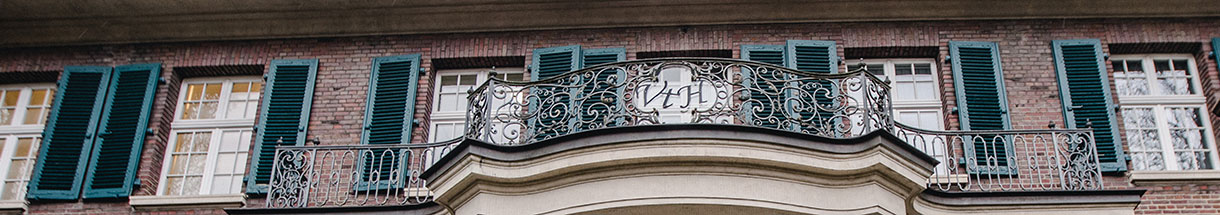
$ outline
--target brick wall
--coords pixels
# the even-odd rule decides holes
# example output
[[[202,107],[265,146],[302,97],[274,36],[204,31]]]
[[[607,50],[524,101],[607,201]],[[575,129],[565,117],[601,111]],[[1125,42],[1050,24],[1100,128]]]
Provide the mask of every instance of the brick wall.
[[[587,48],[626,47],[628,59],[635,59],[637,52],[710,49],[733,50],[734,57],[741,55],[737,47],[744,44],[781,44],[790,39],[834,40],[838,42],[840,56],[844,48],[899,46],[940,46],[939,63],[947,114],[955,104],[949,66],[941,61],[948,55],[947,42],[953,40],[990,41],[999,43],[1013,126],[1018,129],[1041,129],[1051,123],[1063,126],[1050,43],[1057,39],[1099,38],[1103,43],[1196,42],[1203,46],[1198,63],[1204,90],[1209,95],[1217,94],[1220,84],[1213,60],[1205,55],[1210,49],[1210,38],[1220,36],[1220,20],[1212,18],[1184,19],[1008,20],[984,21],[892,22],[729,25],[484,33],[233,41],[0,49],[0,72],[61,70],[64,65],[119,65],[133,63],[158,62],[163,64],[165,82],[160,85],[150,127],[157,129],[156,136],[146,142],[138,174],[142,185],[132,195],[152,195],[156,193],[176,98],[181,78],[174,76],[174,67],[198,66],[266,64],[273,59],[295,59],[316,58],[320,60],[308,135],[326,145],[358,144],[360,138],[371,59],[375,57],[419,53],[423,54],[422,67],[426,69],[420,80],[415,117],[424,121],[413,132],[412,142],[424,142],[426,136],[434,70],[431,66],[431,59],[500,56],[523,56],[529,62],[533,48],[579,44]],[[1177,199],[1220,205],[1215,185],[1152,187],[1139,212],[1167,211],[1179,208]],[[124,201],[114,202],[36,202],[29,206],[29,212],[55,214],[132,213],[131,208]],[[1130,186],[1125,176],[1111,176],[1105,181],[1109,187],[1126,188]],[[144,213],[223,213],[218,210],[166,210]],[[958,127],[956,115],[946,114],[946,127]],[[1213,115],[1212,122],[1220,122],[1220,118]]]

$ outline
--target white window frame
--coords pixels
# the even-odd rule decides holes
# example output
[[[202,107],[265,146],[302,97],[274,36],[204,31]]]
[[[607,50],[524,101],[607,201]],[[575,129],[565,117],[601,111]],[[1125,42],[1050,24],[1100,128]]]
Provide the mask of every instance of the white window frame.
[[[1203,93],[1194,56],[1187,54],[1138,54],[1134,55],[1114,55],[1108,61],[1140,60],[1142,68],[1149,86],[1149,95],[1118,95],[1118,102],[1121,109],[1136,108],[1151,108],[1155,118],[1157,134],[1161,147],[1162,160],[1165,170],[1132,170],[1137,172],[1181,171],[1169,132],[1169,127],[1167,117],[1167,108],[1198,108],[1202,119],[1204,133],[1203,138],[1210,150],[1212,171],[1220,168],[1220,155],[1217,155],[1216,144],[1209,112],[1206,106],[1206,98]],[[1161,94],[1154,63],[1156,59],[1169,59],[1172,65],[1172,60],[1186,60],[1187,66],[1186,70],[1191,79],[1190,86],[1195,94],[1177,95],[1167,95]],[[1207,169],[1185,170],[1186,171],[1203,171]]]
[[[18,84],[4,85],[0,86],[0,90],[19,90],[18,104],[14,110],[13,118],[8,125],[0,125],[0,135],[3,152],[0,156],[0,165],[3,169],[0,173],[0,193],[6,192],[3,187],[3,183],[7,182],[8,170],[11,166],[17,144],[19,138],[33,138],[37,139],[30,148],[36,153],[41,146],[41,136],[45,126],[45,120],[39,124],[33,124],[27,125],[23,124],[29,103],[29,99],[32,94],[33,89],[49,89],[53,91],[58,91],[55,83],[30,83],[28,84]],[[25,191],[22,191],[19,198],[15,200],[0,200],[0,202],[19,202],[24,204],[25,200]],[[48,95],[47,99],[55,100],[55,92]],[[24,179],[27,186],[30,179]],[[32,170],[30,168],[31,173],[27,173],[27,176],[32,176]],[[52,106],[53,102],[47,104]]]
[[[941,83],[935,59],[927,58],[880,58],[876,59],[850,60],[845,64],[850,65],[858,64],[862,62],[866,64],[883,64],[884,80],[890,80],[891,83],[896,75],[896,69],[895,64],[909,64],[924,63],[929,64],[933,83],[933,92],[937,93],[935,99],[915,100],[893,100],[895,92],[891,91],[892,109],[896,117],[898,112],[907,111],[935,111],[939,120],[937,128],[922,128],[929,130],[944,130],[945,115],[943,110],[944,104],[942,100]]]
[[[179,93],[174,114],[174,120],[171,124],[171,131],[168,143],[163,154],[163,164],[156,195],[161,196],[169,196],[165,192],[168,187],[167,180],[172,163],[173,155],[173,150],[178,144],[177,137],[180,133],[203,132],[211,132],[212,137],[207,153],[199,191],[199,194],[189,195],[171,195],[176,196],[232,195],[230,194],[211,194],[211,188],[215,174],[215,166],[218,162],[220,146],[218,141],[223,141],[223,131],[247,131],[253,133],[253,126],[257,116],[245,119],[226,119],[228,106],[234,82],[255,82],[265,84],[260,76],[225,76],[223,77],[214,77],[192,78],[181,81]],[[216,119],[182,119],[184,104],[188,85],[206,83],[212,84],[217,83],[222,84],[220,99],[217,105]],[[247,160],[240,160],[239,169],[248,165]],[[247,158],[251,155],[247,148]],[[235,184],[240,187],[245,184]],[[261,99],[252,99],[257,102]]]
[[[491,73],[495,73],[498,75],[503,75],[515,73],[520,73],[523,77],[527,77],[525,68],[521,67],[506,67],[504,68],[494,67],[488,68],[455,69],[437,70],[433,83],[433,94],[431,102],[431,111],[429,127],[429,142],[435,142],[444,141],[447,139],[438,139],[437,131],[438,126],[444,124],[460,124],[463,131],[466,124],[466,112],[464,108],[459,111],[440,111],[440,101],[442,94],[441,89],[442,85],[440,80],[443,76],[466,75],[476,75],[476,81],[473,87],[477,87],[487,81]]]

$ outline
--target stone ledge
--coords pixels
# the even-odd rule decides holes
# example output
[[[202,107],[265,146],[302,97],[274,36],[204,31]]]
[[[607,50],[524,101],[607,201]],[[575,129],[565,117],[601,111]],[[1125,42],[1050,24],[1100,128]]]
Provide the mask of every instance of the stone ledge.
[[[1220,181],[1220,170],[1192,170],[1188,171],[1132,171],[1130,174],[1130,179],[1133,184],[1164,183],[1191,183],[1203,181]]]
[[[243,194],[231,194],[227,195],[209,195],[187,196],[131,196],[128,203],[134,208],[138,210],[174,208],[216,208],[239,207],[243,206],[246,196]]]

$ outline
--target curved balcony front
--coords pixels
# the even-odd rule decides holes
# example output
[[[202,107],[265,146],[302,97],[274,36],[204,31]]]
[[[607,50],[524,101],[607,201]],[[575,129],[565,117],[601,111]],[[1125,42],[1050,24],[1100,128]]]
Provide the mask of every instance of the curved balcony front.
[[[498,145],[522,145],[583,131],[601,128],[657,124],[731,124],[757,126],[827,137],[842,138],[856,137],[877,130],[891,130],[893,126],[888,84],[863,70],[832,74],[810,73],[758,62],[729,59],[701,58],[665,58],[604,64],[532,82],[512,82],[493,78],[470,93],[466,137]]]

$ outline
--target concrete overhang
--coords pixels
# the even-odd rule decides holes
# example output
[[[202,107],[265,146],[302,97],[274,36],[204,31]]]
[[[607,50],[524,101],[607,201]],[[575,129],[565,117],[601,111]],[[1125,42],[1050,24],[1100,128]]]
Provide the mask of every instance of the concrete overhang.
[[[691,1],[645,0],[579,1],[555,0],[459,0],[441,1],[399,0],[337,1],[321,0],[265,0],[255,1],[233,0],[205,1],[118,0],[108,1],[47,0],[13,0],[0,3],[0,47],[18,47],[196,41],[384,35],[522,31],[532,30],[732,24],[828,22],[959,20],[1124,18],[1220,17],[1220,5],[1210,0],[1112,0],[1108,1],[1078,0],[981,1],[973,0],[890,0],[868,1],[707,0]]]
[[[562,214],[599,213],[609,210],[647,206],[697,205],[738,208],[766,208],[790,214],[906,214],[909,201],[923,191],[936,161],[888,133],[874,132],[860,137],[844,139],[829,138],[760,127],[706,124],[680,124],[619,127],[579,132],[522,146],[499,146],[468,139],[422,174],[435,196],[435,201],[452,209],[454,214]]]

